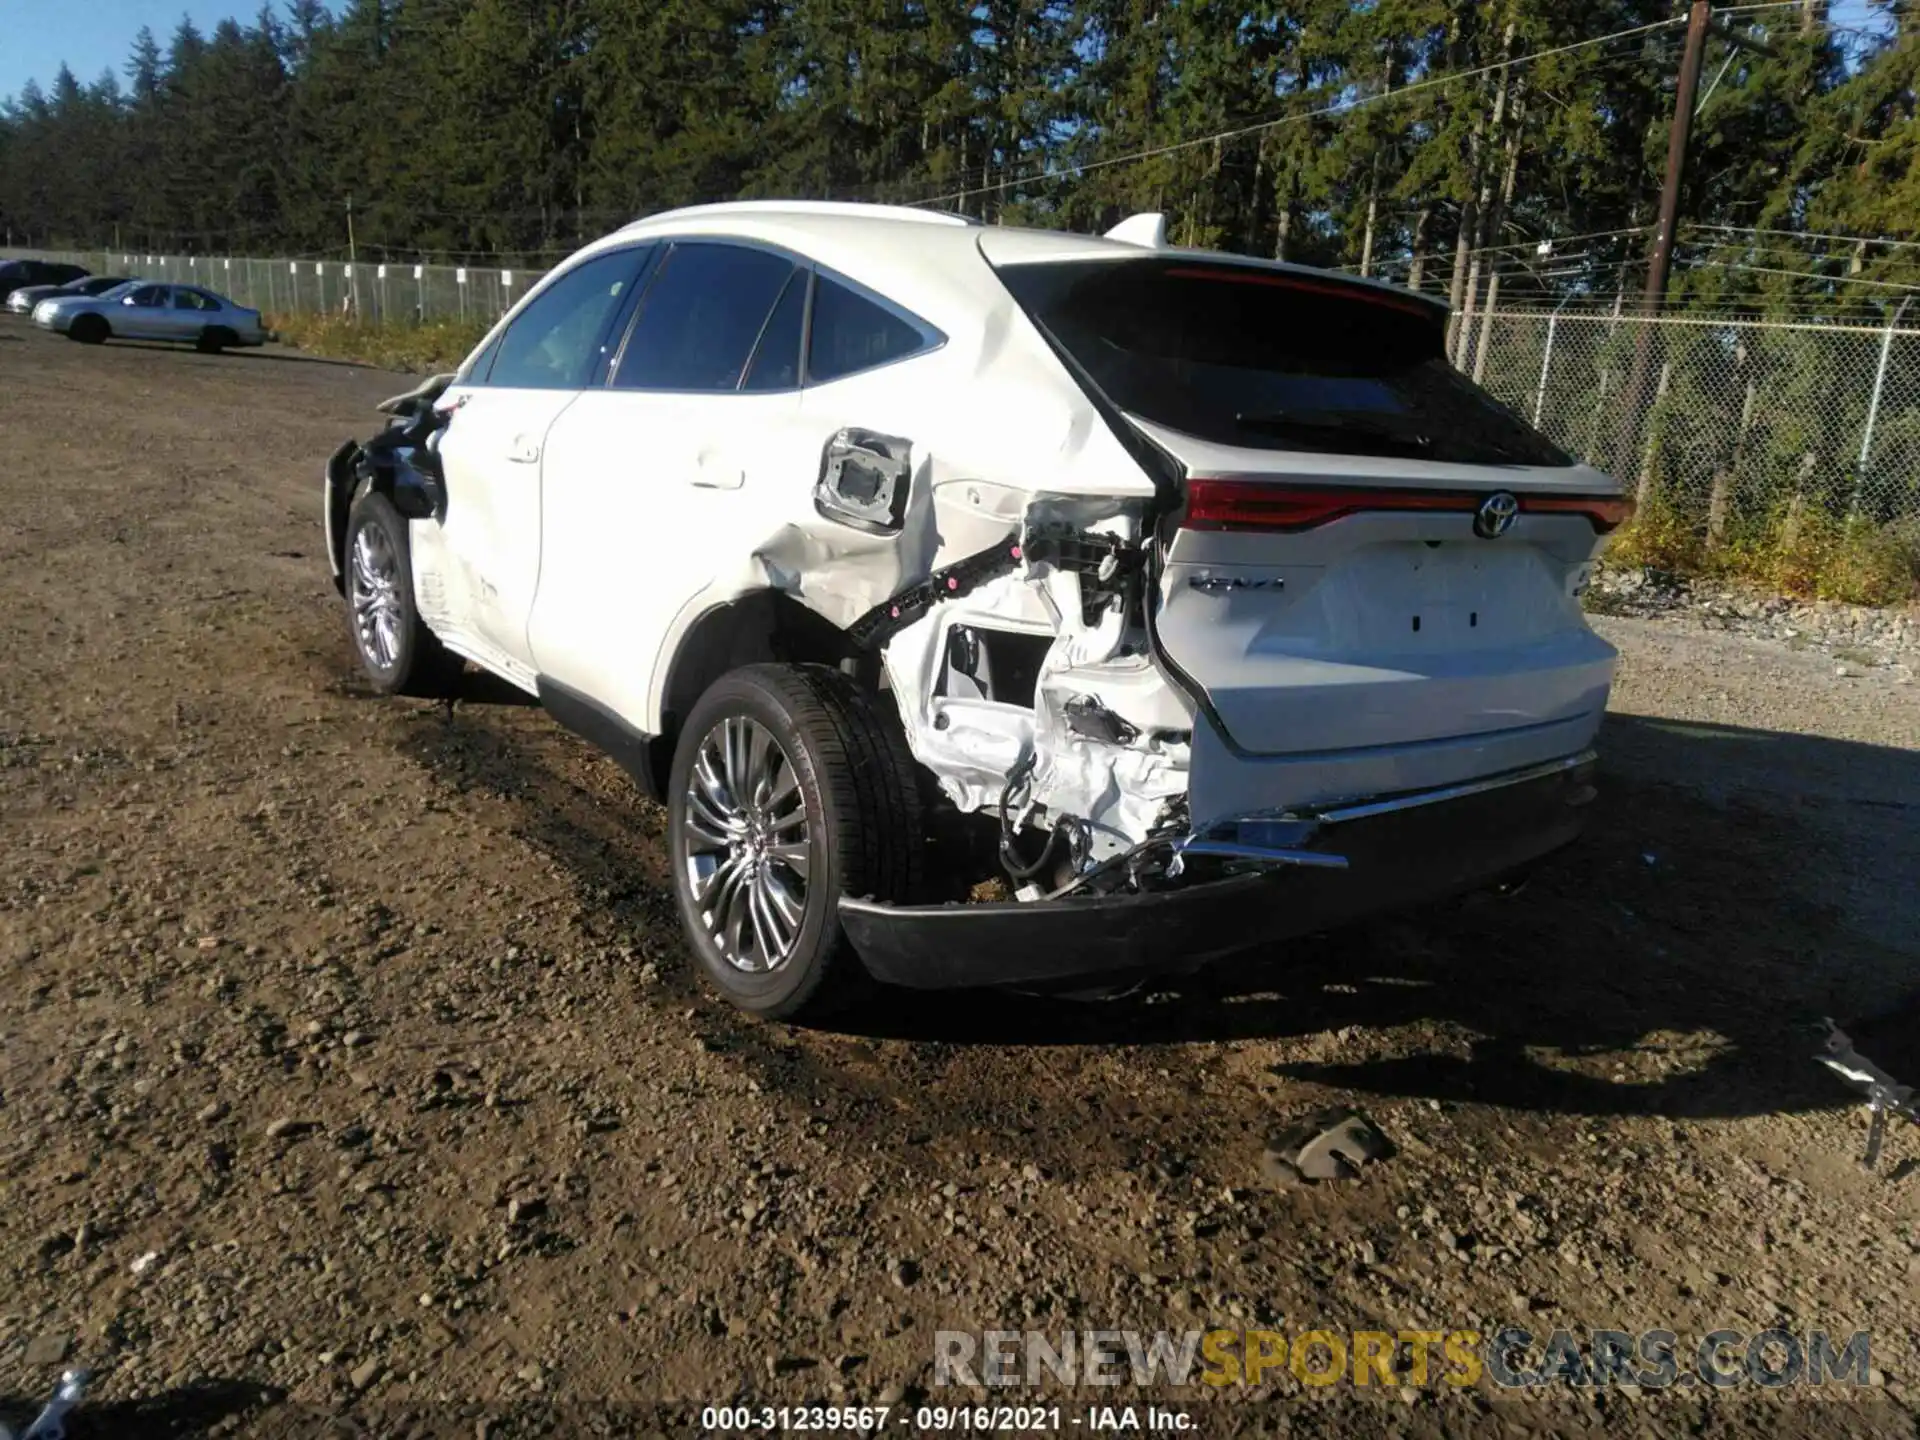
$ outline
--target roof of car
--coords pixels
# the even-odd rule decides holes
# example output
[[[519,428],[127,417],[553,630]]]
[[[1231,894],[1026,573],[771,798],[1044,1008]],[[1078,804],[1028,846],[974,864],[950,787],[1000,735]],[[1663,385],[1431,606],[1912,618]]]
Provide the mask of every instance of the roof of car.
[[[1445,308],[1445,301],[1381,281],[1291,263],[1212,250],[1144,246],[1128,240],[1029,227],[986,226],[971,218],[930,209],[854,202],[795,200],[755,200],[693,206],[662,212],[631,222],[618,235],[631,238],[690,229],[753,235],[766,240],[781,239],[780,232],[840,252],[816,257],[846,269],[847,258],[862,251],[905,249],[925,263],[940,264],[955,248],[977,249],[994,265],[1136,258],[1147,255],[1335,278],[1342,282]]]

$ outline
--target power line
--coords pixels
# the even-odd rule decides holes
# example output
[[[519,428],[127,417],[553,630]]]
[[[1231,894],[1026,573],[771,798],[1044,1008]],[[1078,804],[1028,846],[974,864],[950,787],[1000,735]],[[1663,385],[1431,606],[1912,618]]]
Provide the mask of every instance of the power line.
[[[1517,251],[1536,250],[1541,243],[1567,244],[1641,234],[1646,226],[1631,226],[1617,229],[1564,236],[1542,236],[1509,244],[1477,247],[1469,253],[1469,259],[1476,255],[1502,254]],[[1388,263],[1396,266],[1410,263],[1415,260],[1450,259],[1456,252],[1452,247],[1447,249],[1392,257]],[[1357,262],[1334,268],[1348,270],[1356,268]],[[1564,263],[1565,257],[1550,256],[1542,258]]]
[[[1912,285],[1857,276],[1840,276],[1772,267],[1751,265],[1735,261],[1703,261],[1699,268],[1706,268],[1711,265],[1751,272],[1822,281],[1831,284],[1852,284],[1920,293],[1920,285]]]
[[[934,195],[910,202],[916,205],[936,205],[1000,191],[1034,180],[1055,180],[1243,137],[1283,126],[1352,112],[1389,100],[1397,100],[1430,89],[1563,55],[1667,29],[1683,23],[1683,17],[1673,17],[1601,36],[1464,70],[1426,78],[1401,87],[1335,103],[1302,112],[1140,150],[1126,154],[1049,169],[1024,176],[1010,176],[990,184]]]
[[[1903,249],[1920,249],[1920,241],[1910,241],[1827,232],[1798,231],[1774,228],[1729,226],[1686,221],[1682,227],[1686,229],[1739,234],[1761,235],[1810,240],[1836,241],[1851,244],[1861,243]]]

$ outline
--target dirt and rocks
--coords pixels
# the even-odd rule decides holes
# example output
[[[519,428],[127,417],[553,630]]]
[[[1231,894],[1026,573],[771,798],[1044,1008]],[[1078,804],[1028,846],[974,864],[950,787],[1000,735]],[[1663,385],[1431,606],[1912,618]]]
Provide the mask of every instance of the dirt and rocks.
[[[1775,640],[1793,650],[1818,652],[1834,660],[1836,678],[1848,678],[1865,669],[1888,668],[1896,681],[1912,683],[1920,656],[1920,607],[1875,608],[1827,600],[1800,599],[1771,593],[1746,583],[1688,577],[1648,567],[1610,567],[1602,565],[1588,594],[1589,608],[1600,614],[1662,619],[1712,632]]]
[[[1170,991],[1094,1005],[1001,996],[888,997],[825,1031],[745,1022],[697,989],[673,924],[653,806],[537,710],[476,679],[454,707],[374,700],[357,680],[319,544],[320,463],[401,381],[275,351],[219,358],[127,345],[92,350],[0,326],[0,854],[0,1423],[21,1424],[67,1364],[97,1372],[72,1434],[696,1434],[705,1404],[807,1401],[912,1406],[984,1398],[933,1386],[934,1331],[1126,1329],[1678,1331],[1683,1352],[1711,1329],[1873,1332],[1870,1387],[1762,1390],[1306,1385],[1282,1368],[1255,1386],[997,1391],[1069,1407],[1154,1401],[1191,1414],[1195,1433],[1912,1434],[1920,1407],[1920,1174],[1920,1129],[1895,1127],[1879,1174],[1860,1169],[1865,1113],[1810,1057],[1820,1016],[1855,1020],[1863,1051],[1919,1081],[1920,687],[1769,639],[1661,619],[1602,618],[1624,655],[1592,832],[1515,899],[1461,904],[1258,955]],[[1308,1113],[1359,1105],[1396,1147],[1350,1183],[1284,1187],[1262,1174],[1266,1141]]]

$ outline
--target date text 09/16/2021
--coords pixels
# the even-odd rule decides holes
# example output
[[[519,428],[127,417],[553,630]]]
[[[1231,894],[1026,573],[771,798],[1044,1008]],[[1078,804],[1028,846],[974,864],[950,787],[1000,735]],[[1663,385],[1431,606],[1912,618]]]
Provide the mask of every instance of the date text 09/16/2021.
[[[911,1409],[901,1406],[709,1406],[701,1413],[701,1431],[708,1434],[791,1432],[881,1435],[895,1428],[914,1435],[958,1434],[1127,1433],[1193,1433],[1196,1427],[1192,1416],[1183,1409],[1153,1405],[1095,1405],[1083,1407],[980,1405],[922,1405]]]

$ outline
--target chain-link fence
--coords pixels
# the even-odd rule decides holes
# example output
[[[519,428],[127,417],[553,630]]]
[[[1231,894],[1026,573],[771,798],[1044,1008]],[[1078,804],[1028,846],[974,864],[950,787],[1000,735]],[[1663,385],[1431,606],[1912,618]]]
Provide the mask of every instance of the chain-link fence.
[[[401,262],[345,262],[336,260],[236,257],[174,256],[116,252],[11,251],[11,256],[65,261],[83,266],[92,272],[203,286],[267,313],[354,313],[374,323],[466,319],[491,322],[505,312],[546,273],[539,270]]]
[[[1486,329],[1484,351],[1466,362],[1488,388],[1568,450],[1615,474],[1644,506],[1655,502],[1700,528],[1715,545],[1762,531],[1802,512],[1882,523],[1920,517],[1920,330],[1819,322],[1780,322],[1689,316],[1646,318],[1504,312]]]
[[[1884,522],[1920,518],[1920,329],[1685,316],[1659,318],[1515,311],[1474,320],[1465,368],[1569,451],[1617,475],[1645,506],[1654,501],[1719,544],[1765,530],[1800,512]],[[545,272],[418,263],[145,255],[96,252],[36,253],[84,265],[92,271],[202,284],[266,312],[351,312],[375,322],[498,318]]]

